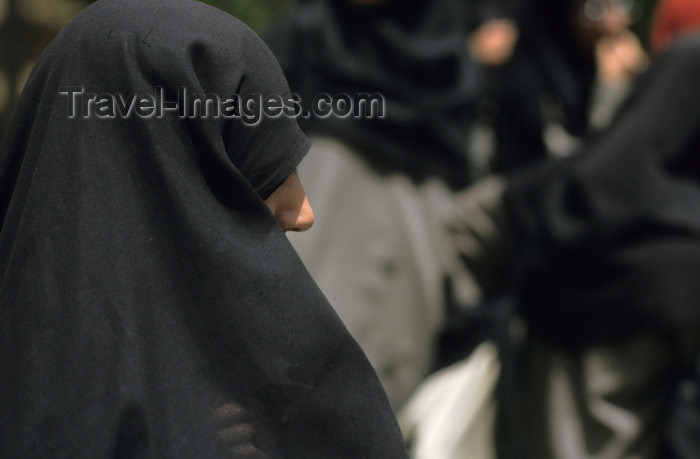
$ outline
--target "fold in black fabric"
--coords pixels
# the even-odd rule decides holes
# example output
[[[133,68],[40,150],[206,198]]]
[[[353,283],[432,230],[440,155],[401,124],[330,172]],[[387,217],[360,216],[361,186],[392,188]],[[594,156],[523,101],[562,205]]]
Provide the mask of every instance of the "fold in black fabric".
[[[592,45],[584,42],[576,24],[579,19],[579,2],[575,0],[566,0],[559,2],[552,2],[545,0],[530,0],[520,4],[522,34],[516,54],[531,62],[517,63],[526,67],[516,68],[515,72],[528,72],[528,66],[533,66],[529,70],[536,73],[539,87],[528,88],[532,91],[538,90],[553,98],[561,107],[564,127],[572,134],[578,136],[585,135],[588,129],[590,99],[596,76],[596,62]],[[541,100],[532,99],[534,104],[541,104]]]
[[[580,344],[646,330],[668,332],[697,326],[700,320],[700,206],[700,105],[698,86],[700,82],[700,36],[695,35],[681,40],[653,62],[648,72],[641,77],[631,98],[609,130],[574,158],[528,175],[506,193],[505,201],[520,247],[524,250],[522,294],[523,307],[534,326],[561,343]]]
[[[384,118],[366,118],[310,117],[301,123],[307,133],[332,135],[359,149],[379,170],[400,171],[419,180],[429,177],[441,178],[456,188],[466,185],[471,179],[467,155],[468,132],[478,88],[475,73],[469,64],[466,48],[466,4],[458,0],[390,0],[374,7],[353,6],[349,0],[315,0],[302,5],[283,21],[265,34],[265,39],[279,60],[293,90],[302,96],[308,109],[317,93],[381,94],[386,102]]]
[[[77,108],[70,119],[73,94],[78,90],[104,97],[155,94],[172,103],[180,90],[216,94],[287,94],[289,90],[275,59],[259,38],[239,21],[214,8],[189,0],[100,0],[73,20],[47,49],[29,79],[0,152],[0,457],[86,457],[390,458],[406,456],[403,443],[387,400],[370,365],[305,270],[263,200],[295,169],[310,145],[293,119],[267,117],[254,126],[239,119],[205,116],[184,117],[174,111],[151,113],[148,100],[128,116],[103,104]]]

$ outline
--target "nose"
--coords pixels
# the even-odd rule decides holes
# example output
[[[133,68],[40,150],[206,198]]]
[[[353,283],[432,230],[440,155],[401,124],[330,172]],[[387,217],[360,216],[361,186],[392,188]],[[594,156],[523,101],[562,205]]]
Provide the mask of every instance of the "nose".
[[[314,213],[306,195],[302,185],[296,172],[290,175],[288,179],[268,197],[265,201],[281,227],[285,232],[289,231],[302,232],[308,230],[313,225],[314,219]]]
[[[300,205],[296,204],[292,206],[278,208],[274,215],[282,228],[285,232],[289,231],[300,232],[307,231],[313,225],[314,219],[314,215],[313,210],[305,194]]]

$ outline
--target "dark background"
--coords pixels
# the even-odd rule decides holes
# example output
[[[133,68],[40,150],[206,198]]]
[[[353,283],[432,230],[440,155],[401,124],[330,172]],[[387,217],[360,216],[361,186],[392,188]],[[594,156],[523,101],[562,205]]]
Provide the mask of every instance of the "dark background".
[[[12,111],[24,83],[34,63],[46,46],[60,29],[76,14],[94,0],[0,0],[0,139],[4,136]],[[201,0],[234,15],[259,32],[294,4],[296,0]],[[646,31],[656,0],[636,0],[640,16],[634,27],[642,40],[646,45]]]

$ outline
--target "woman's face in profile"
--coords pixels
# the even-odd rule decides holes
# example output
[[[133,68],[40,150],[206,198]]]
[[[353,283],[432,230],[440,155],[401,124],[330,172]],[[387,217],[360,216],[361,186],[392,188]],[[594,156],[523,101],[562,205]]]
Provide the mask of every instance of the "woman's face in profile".
[[[290,175],[288,179],[273,192],[265,201],[273,214],[284,231],[295,231],[300,232],[308,230],[312,225],[314,221],[314,214],[298,176],[296,171]]]

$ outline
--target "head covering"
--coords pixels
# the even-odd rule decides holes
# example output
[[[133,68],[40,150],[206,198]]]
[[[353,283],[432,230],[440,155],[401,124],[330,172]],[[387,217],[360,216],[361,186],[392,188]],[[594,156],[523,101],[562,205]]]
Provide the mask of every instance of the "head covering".
[[[288,88],[275,59],[259,38],[239,21],[216,9],[191,0],[100,0],[76,17],[50,45],[30,76],[0,153],[0,457],[361,457],[384,458],[405,457],[403,442],[385,396],[370,365],[305,270],[263,200],[290,175],[310,146],[293,119],[265,116],[256,123],[204,113],[191,117],[178,110],[196,110],[196,104],[177,104],[178,93],[287,95]]]
[[[698,159],[700,144],[700,105],[698,101],[697,82],[700,77],[700,36],[691,36],[676,42],[666,53],[653,60],[648,72],[641,77],[630,99],[608,131],[574,158],[533,173],[509,189],[505,198],[513,229],[518,236],[518,246],[524,249],[523,277],[520,292],[526,314],[536,328],[558,342],[578,345],[598,340],[619,338],[631,333],[650,330],[673,333],[700,324],[700,287],[697,281],[700,264],[700,170]]]
[[[381,94],[386,102],[383,118],[328,118],[310,117],[302,122],[302,127],[309,133],[331,135],[344,141],[366,154],[366,159],[380,169],[404,172],[419,180],[426,177],[441,177],[456,188],[465,185],[470,179],[467,160],[468,131],[476,82],[467,62],[464,2],[455,0],[390,0],[372,7],[354,5],[348,0],[315,0],[299,7],[284,21],[266,34],[266,40],[279,60],[293,90],[308,104],[319,93],[352,95],[358,93]]]
[[[466,7],[466,26],[468,31],[471,32],[485,22],[498,19],[514,19],[520,5],[514,0],[465,0]]]

